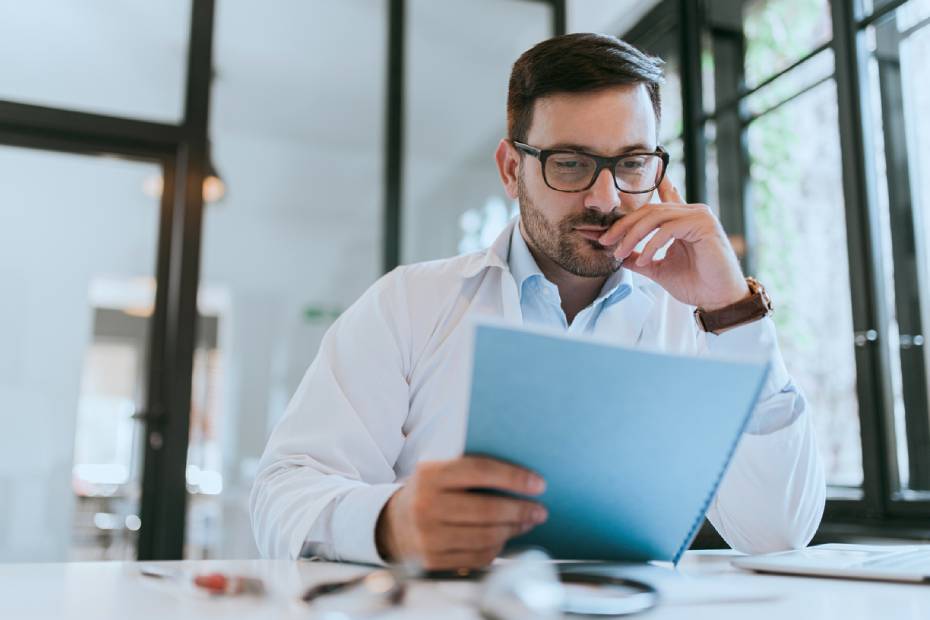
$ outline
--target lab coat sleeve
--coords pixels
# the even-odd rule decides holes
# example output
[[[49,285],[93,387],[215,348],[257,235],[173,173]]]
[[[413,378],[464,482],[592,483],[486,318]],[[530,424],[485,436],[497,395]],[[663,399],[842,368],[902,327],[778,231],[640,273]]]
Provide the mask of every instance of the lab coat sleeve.
[[[708,518],[727,543],[736,550],[752,554],[799,548],[808,544],[816,532],[823,514],[826,493],[824,473],[806,398],[789,376],[775,338],[775,327],[770,317],[716,335],[704,334],[704,354],[728,357],[756,354],[769,357],[771,368],[747,427],[707,514]]]
[[[291,558],[312,555],[329,559],[381,564],[374,539],[375,525],[382,507],[398,487],[393,467],[404,441],[402,429],[408,412],[409,324],[401,267],[380,279],[332,325],[280,422],[273,431],[261,460],[249,501],[254,535],[259,549],[264,557]]]

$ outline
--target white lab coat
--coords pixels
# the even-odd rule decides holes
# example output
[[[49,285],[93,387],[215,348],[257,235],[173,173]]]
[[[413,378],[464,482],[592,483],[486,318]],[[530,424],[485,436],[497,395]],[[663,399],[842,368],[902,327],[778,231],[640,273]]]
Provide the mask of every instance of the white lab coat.
[[[381,563],[374,541],[375,523],[385,502],[421,461],[459,457],[464,445],[470,354],[470,319],[481,314],[521,323],[522,317],[517,288],[506,261],[513,222],[487,250],[458,257],[400,267],[381,278],[333,324],[265,450],[250,499],[253,530],[262,555],[289,559],[310,554],[338,560]],[[757,407],[707,515],[722,537],[735,548],[752,554],[806,546],[820,524],[825,498],[824,476],[805,399],[792,385],[775,342],[772,320],[766,319],[715,336],[698,330],[689,307],[679,302],[652,281],[624,269],[624,280],[633,290],[625,299],[602,310],[593,335],[619,344],[694,355],[770,354],[773,366]]]

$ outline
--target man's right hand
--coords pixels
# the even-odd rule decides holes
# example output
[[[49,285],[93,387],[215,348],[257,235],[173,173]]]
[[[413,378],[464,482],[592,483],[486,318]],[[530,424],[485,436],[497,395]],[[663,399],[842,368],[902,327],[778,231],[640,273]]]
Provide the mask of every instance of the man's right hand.
[[[376,528],[378,551],[387,561],[413,561],[426,570],[443,570],[486,566],[497,556],[508,539],[526,532],[547,519],[547,513],[544,507],[536,502],[471,492],[471,488],[492,489],[532,496],[538,495],[545,490],[545,480],[528,470],[490,458],[467,456],[451,460],[421,463],[412,477],[388,501],[380,514]]]

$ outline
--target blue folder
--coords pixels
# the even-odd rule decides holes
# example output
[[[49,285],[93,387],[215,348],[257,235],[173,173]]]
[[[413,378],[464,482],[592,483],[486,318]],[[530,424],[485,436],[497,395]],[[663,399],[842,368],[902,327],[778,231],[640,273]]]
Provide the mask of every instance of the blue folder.
[[[511,547],[543,546],[554,558],[623,561],[663,560],[677,563],[697,532],[750,416],[768,372],[768,362],[727,361],[660,354],[532,330],[489,324],[478,324],[475,333],[472,381],[465,453],[491,456],[536,471],[547,480],[547,490],[538,498],[549,510],[549,521],[511,542]]]

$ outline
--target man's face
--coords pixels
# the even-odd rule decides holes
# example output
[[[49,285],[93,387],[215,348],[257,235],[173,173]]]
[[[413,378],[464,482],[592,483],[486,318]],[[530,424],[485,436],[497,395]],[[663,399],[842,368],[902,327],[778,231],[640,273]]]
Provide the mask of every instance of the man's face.
[[[651,194],[628,194],[617,192],[611,172],[602,169],[592,188],[576,193],[559,192],[546,186],[539,159],[524,155],[517,171],[517,197],[519,201],[524,235],[529,246],[566,271],[583,277],[605,277],[620,268],[620,261],[612,256],[610,249],[597,242],[599,235],[622,216],[646,204]],[[526,140],[529,145],[543,149],[564,148],[576,149],[603,156],[614,156],[633,151],[655,151],[658,122],[645,86],[634,85],[590,93],[553,95],[536,101],[532,124]]]

